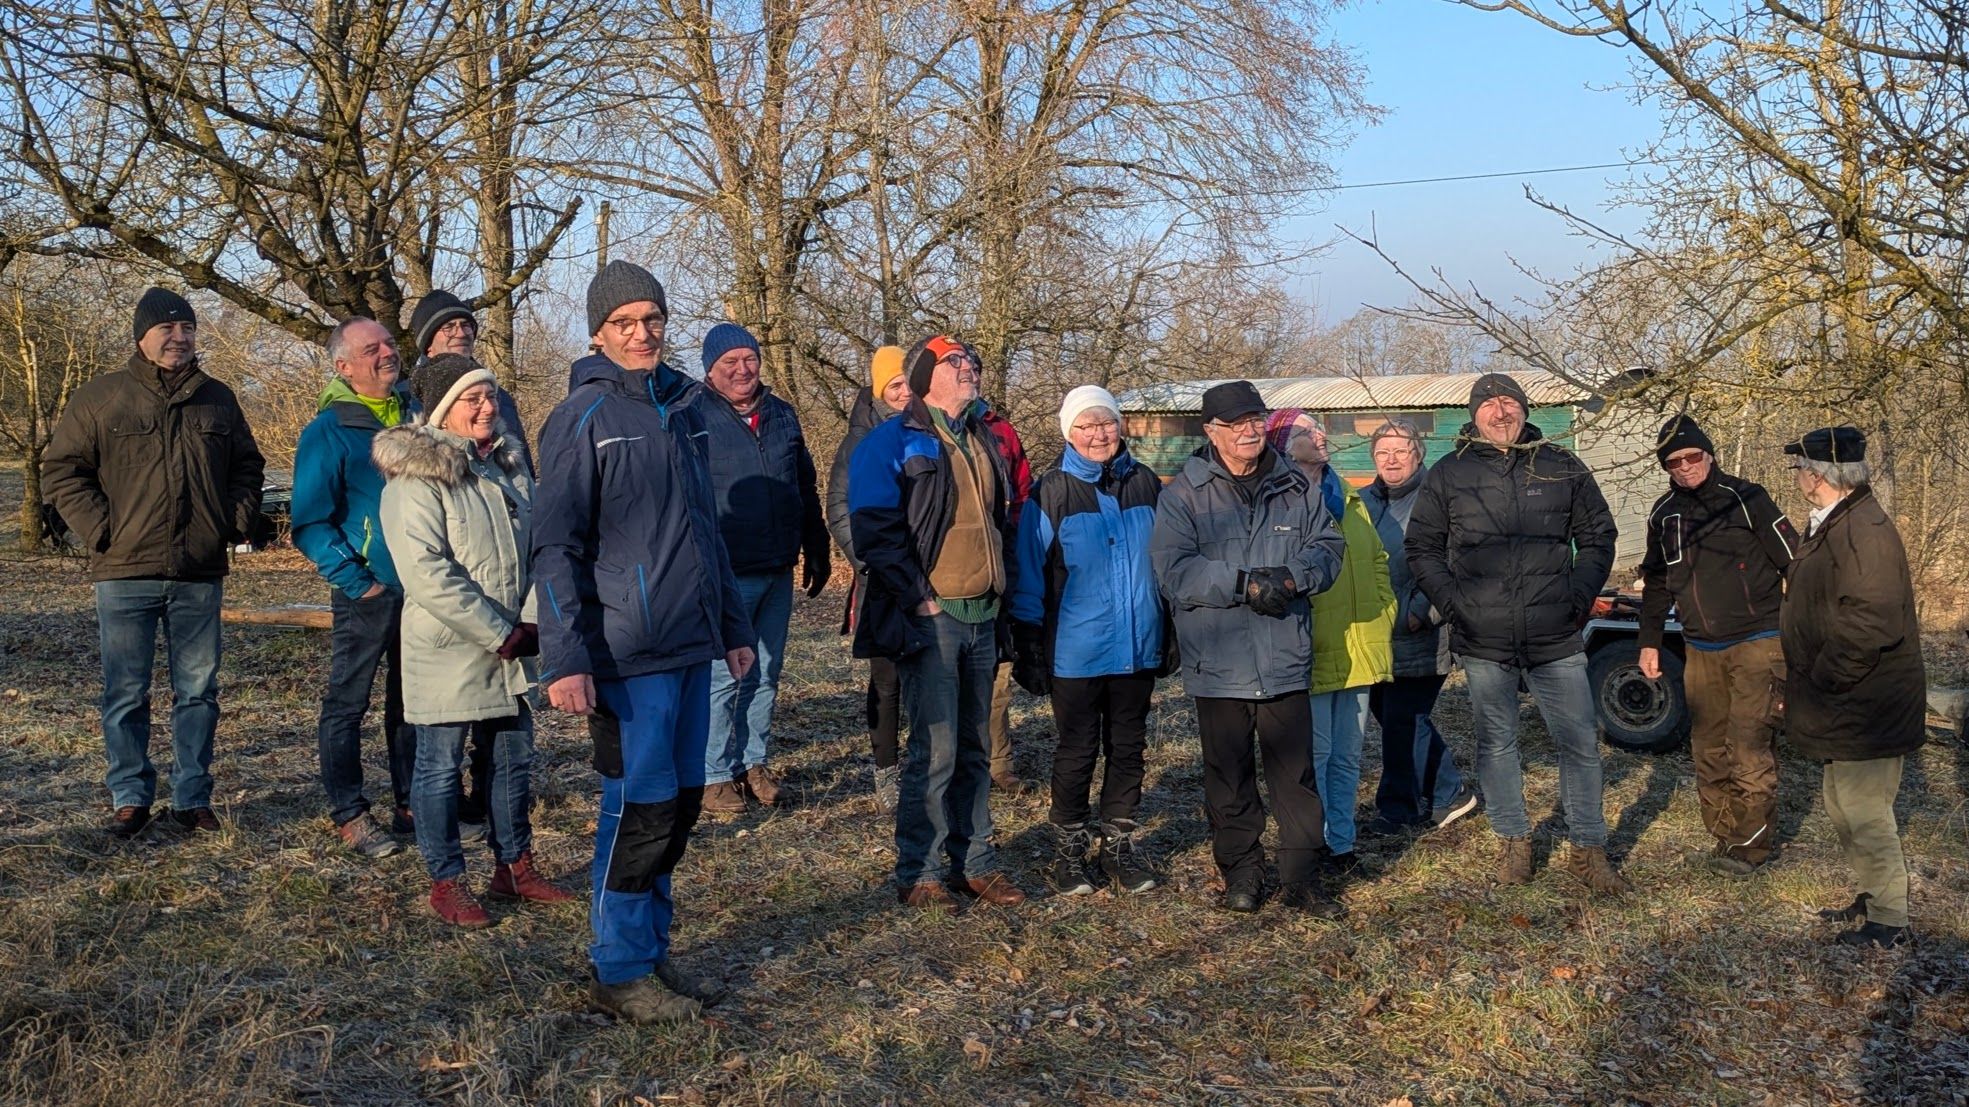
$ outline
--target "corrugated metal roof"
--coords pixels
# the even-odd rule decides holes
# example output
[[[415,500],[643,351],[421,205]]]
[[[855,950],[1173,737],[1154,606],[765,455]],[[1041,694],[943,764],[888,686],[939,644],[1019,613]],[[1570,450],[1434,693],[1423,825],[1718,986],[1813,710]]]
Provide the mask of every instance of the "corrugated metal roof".
[[[1309,377],[1257,379],[1251,380],[1271,408],[1296,407],[1317,411],[1400,410],[1466,406],[1473,385],[1482,373],[1438,373],[1365,377]],[[1194,412],[1200,410],[1202,393],[1228,378],[1158,384],[1130,390],[1118,397],[1124,412]],[[1592,393],[1543,370],[1512,373],[1535,405],[1573,403],[1591,398]]]

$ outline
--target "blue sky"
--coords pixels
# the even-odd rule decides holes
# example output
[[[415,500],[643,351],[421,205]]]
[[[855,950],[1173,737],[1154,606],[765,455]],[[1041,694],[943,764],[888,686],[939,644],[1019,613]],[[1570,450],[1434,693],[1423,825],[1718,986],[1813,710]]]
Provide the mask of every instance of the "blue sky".
[[[1334,159],[1341,184],[1618,162],[1636,154],[1661,128],[1654,108],[1634,105],[1624,87],[1631,81],[1626,53],[1598,41],[1561,35],[1513,14],[1482,12],[1438,0],[1384,0],[1357,4],[1334,19],[1336,38],[1358,50],[1368,74],[1368,98],[1388,111],[1381,125],[1366,128]],[[1638,226],[1637,212],[1607,210],[1611,183],[1625,178],[1625,169],[1347,190],[1334,193],[1326,210],[1285,224],[1279,232],[1284,243],[1306,246],[1336,238],[1335,223],[1365,233],[1372,225],[1388,252],[1419,276],[1438,266],[1457,284],[1472,282],[1495,296],[1529,295],[1535,286],[1512,268],[1512,258],[1545,272],[1564,273],[1598,256],[1559,219],[1524,199],[1524,184],[1624,231]],[[1412,299],[1412,289],[1366,247],[1342,238],[1323,255],[1306,262],[1287,286],[1327,324],[1343,319],[1367,304],[1392,307]]]

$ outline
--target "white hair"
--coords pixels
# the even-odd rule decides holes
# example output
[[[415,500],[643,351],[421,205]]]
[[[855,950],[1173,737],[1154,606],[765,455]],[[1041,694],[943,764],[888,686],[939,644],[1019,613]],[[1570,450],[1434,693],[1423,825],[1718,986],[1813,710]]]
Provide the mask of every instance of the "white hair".
[[[1868,482],[1870,475],[1868,464],[1864,460],[1840,462],[1801,458],[1799,466],[1816,474],[1827,483],[1842,492],[1850,490]]]

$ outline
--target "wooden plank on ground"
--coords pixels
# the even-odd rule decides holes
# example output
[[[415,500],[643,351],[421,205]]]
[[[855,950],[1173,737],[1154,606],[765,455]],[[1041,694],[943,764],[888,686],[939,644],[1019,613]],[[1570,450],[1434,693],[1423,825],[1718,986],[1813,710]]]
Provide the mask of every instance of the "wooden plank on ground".
[[[222,623],[245,625],[329,630],[332,626],[332,611],[329,606],[316,604],[287,604],[253,608],[227,607],[222,609]]]

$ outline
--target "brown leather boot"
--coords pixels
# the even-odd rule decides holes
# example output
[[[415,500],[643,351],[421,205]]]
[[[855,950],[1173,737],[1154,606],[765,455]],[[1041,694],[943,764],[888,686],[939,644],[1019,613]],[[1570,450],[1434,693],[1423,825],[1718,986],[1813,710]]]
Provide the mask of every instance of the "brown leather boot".
[[[687,1021],[701,1015],[701,1006],[695,999],[672,992],[652,975],[616,985],[606,985],[591,977],[589,984],[590,1005],[596,1009],[633,1023],[648,1024]]]
[[[967,877],[963,886],[983,902],[998,906],[1015,906],[1024,902],[1026,898],[1025,893],[1017,887],[1001,872],[991,872],[979,877]]]
[[[555,885],[542,875],[534,865],[531,851],[524,853],[510,865],[499,863],[488,888],[488,895],[493,898],[508,899],[521,899],[533,902],[546,903],[566,902],[577,898],[574,894]]]
[[[1633,891],[1632,887],[1612,866],[1603,847],[1582,847],[1574,845],[1569,847],[1563,866],[1564,870],[1582,882],[1593,893],[1603,895],[1624,895]]]
[[[901,903],[914,908],[948,912],[955,912],[959,907],[958,901],[942,883],[937,881],[922,881],[899,893],[898,898]]]
[[[1496,871],[1497,883],[1504,885],[1522,885],[1530,882],[1533,874],[1533,861],[1530,837],[1501,839],[1500,853]]]
[[[746,809],[746,798],[743,784],[737,780],[707,784],[703,790],[702,812],[712,815],[735,815],[744,813]]]
[[[779,805],[784,796],[784,789],[764,764],[746,770],[743,778],[745,789],[757,802],[770,807]]]

